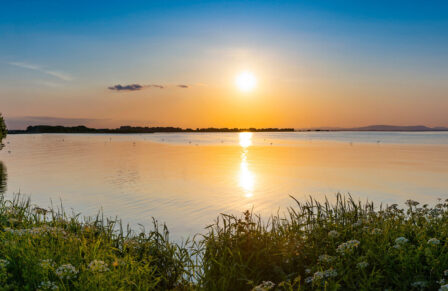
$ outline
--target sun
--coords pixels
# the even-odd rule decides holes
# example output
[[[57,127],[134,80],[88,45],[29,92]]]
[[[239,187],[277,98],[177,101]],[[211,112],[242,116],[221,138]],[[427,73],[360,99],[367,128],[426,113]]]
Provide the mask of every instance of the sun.
[[[246,71],[237,75],[235,81],[236,85],[240,91],[245,92],[249,92],[254,90],[257,84],[257,81],[255,77],[251,72],[247,71]]]

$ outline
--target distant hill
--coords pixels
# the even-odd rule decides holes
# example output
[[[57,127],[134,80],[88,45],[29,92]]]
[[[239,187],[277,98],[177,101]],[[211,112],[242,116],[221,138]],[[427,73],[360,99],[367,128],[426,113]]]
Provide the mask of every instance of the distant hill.
[[[403,126],[383,125],[370,125],[372,126],[359,127],[355,128],[343,129],[340,130],[357,131],[448,131],[448,127],[433,127],[433,128],[421,125],[411,126]]]

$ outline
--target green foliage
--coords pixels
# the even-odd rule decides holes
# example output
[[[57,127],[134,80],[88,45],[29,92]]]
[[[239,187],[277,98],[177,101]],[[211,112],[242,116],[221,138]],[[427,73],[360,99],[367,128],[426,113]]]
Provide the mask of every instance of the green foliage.
[[[0,112],[0,149],[2,148],[3,144],[2,145],[2,140],[6,137],[7,133],[7,129],[2,115],[1,114]]]
[[[61,210],[47,210],[32,206],[29,201],[16,196],[11,201],[0,198],[0,290],[121,290],[387,290],[445,290],[448,279],[448,200],[431,207],[424,205],[420,208],[416,201],[408,201],[406,211],[394,205],[376,209],[372,203],[360,203],[338,195],[335,205],[326,202],[321,204],[311,199],[290,209],[286,217],[274,216],[266,223],[252,213],[246,211],[242,217],[223,215],[208,228],[208,232],[180,245],[169,241],[168,230],[155,221],[152,231],[135,233],[128,228],[124,230],[119,221],[105,219],[101,216],[82,219],[78,216],[68,216]]]
[[[375,210],[373,203],[357,203],[351,199],[338,195],[335,206],[327,202],[320,204],[312,199],[304,204],[297,202],[297,207],[291,208],[287,217],[273,216],[268,224],[263,224],[260,219],[247,212],[240,218],[224,215],[211,227],[209,233],[203,238],[202,245],[204,254],[201,278],[201,287],[208,290],[257,290],[436,290],[448,283],[448,203],[441,203],[432,208],[427,205],[417,207],[418,203],[414,201],[407,201],[408,209],[403,211],[395,205]]]
[[[154,229],[148,233],[141,232],[135,236],[129,229],[125,232],[117,221],[105,219],[99,216],[83,221],[78,216],[68,217],[61,211],[47,211],[30,205],[29,201],[17,197],[12,201],[0,200],[0,223],[2,230],[0,234],[0,286],[5,290],[34,290],[54,287],[64,290],[163,290],[179,288],[186,284],[182,275],[188,267],[189,260],[181,246],[169,242],[167,228],[160,229],[155,221]]]

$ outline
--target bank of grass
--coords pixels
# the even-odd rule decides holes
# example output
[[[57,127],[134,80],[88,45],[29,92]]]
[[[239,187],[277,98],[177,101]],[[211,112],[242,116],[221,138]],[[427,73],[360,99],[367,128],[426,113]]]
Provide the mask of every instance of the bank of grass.
[[[375,208],[373,204],[356,202],[352,198],[338,195],[334,204],[317,202],[311,199],[290,208],[287,215],[273,217],[266,223],[248,211],[240,217],[223,215],[201,235],[197,235],[192,241],[181,244],[170,242],[167,229],[155,223],[152,231],[135,233],[121,227],[118,221],[104,219],[99,216],[86,221],[78,216],[67,216],[61,211],[48,211],[32,206],[28,201],[17,196],[11,201],[1,198],[0,203],[0,287],[7,290],[252,290],[448,290],[448,220],[448,201],[443,201],[432,207],[408,200],[406,209],[401,209],[396,205]]]

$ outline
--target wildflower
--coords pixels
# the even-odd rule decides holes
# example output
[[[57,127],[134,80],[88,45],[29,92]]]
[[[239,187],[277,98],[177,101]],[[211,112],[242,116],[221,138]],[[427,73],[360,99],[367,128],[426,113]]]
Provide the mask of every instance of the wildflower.
[[[406,201],[405,204],[411,207],[412,206],[416,206],[420,204],[420,203],[414,200],[409,199],[409,200]]]
[[[377,235],[382,234],[382,229],[376,228],[375,228],[372,230],[372,234]]]
[[[364,268],[368,267],[369,263],[365,261],[361,262],[360,261],[357,265],[358,268],[361,269],[366,269]]]
[[[407,238],[403,237],[398,237],[395,241],[396,244],[398,245],[402,245],[408,242],[409,240]]]
[[[357,240],[351,240],[349,241],[348,241],[339,245],[336,251],[339,253],[344,254],[345,254],[352,251],[359,246],[360,242]]]
[[[305,279],[305,283],[308,284],[312,283],[313,281],[313,277],[308,277],[306,278]]]
[[[318,271],[319,272],[315,272],[313,276],[313,282],[322,280],[322,278],[323,280],[325,276],[324,272]]]
[[[328,236],[332,238],[336,238],[340,236],[338,235],[340,235],[338,231],[334,230],[330,231],[330,233],[329,231]]]
[[[61,279],[65,279],[69,280],[75,278],[78,273],[78,271],[73,265],[69,264],[63,264],[57,268],[55,272],[57,276]]]
[[[90,270],[94,272],[104,272],[109,271],[108,265],[103,261],[99,260],[93,260],[89,265]]]
[[[118,267],[119,265],[119,263],[116,259],[112,264],[113,267]]]
[[[320,255],[318,259],[319,262],[325,263],[329,263],[333,262],[335,258],[326,254],[322,255]]]
[[[38,290],[58,290],[59,288],[56,284],[56,283],[49,281],[44,281],[40,283],[38,287]]]
[[[0,268],[5,268],[9,265],[9,261],[5,259],[0,259]]]
[[[428,283],[427,281],[417,281],[412,283],[411,282],[411,286],[417,288],[422,289],[426,287],[427,287]]]
[[[329,278],[336,277],[338,275],[337,271],[333,269],[329,269],[329,270],[324,271],[324,276],[325,278]]]
[[[439,291],[448,291],[448,284],[446,284],[441,286],[440,285]]]
[[[269,290],[273,288],[274,288],[275,284],[273,282],[269,281],[263,281],[260,285],[256,286],[251,290],[256,291],[264,291]]]
[[[53,260],[49,259],[43,259],[45,260],[41,260],[40,265],[42,268],[47,269],[54,268],[55,266],[55,262]]]
[[[428,244],[433,245],[438,245],[440,244],[440,240],[439,240],[436,238],[432,238],[428,240]]]

